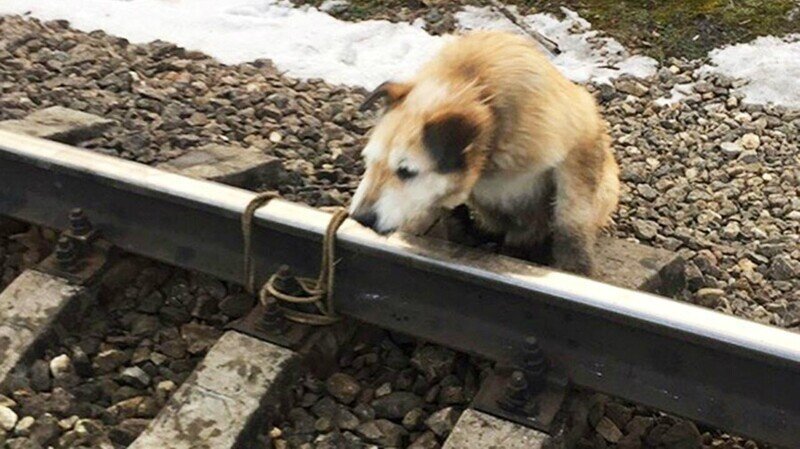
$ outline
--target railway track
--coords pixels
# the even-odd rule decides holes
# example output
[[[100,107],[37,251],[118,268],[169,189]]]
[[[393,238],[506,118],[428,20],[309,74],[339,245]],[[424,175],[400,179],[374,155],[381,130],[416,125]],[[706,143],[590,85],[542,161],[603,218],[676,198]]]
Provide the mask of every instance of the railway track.
[[[799,447],[800,437],[800,335],[656,296],[531,266],[525,263],[428,239],[380,238],[348,221],[337,234],[335,309],[350,320],[398,332],[496,362],[496,366],[444,444],[445,448],[491,447],[493,438],[511,442],[507,447],[534,447],[571,438],[569,428],[562,425],[570,403],[581,402],[573,388],[595,390],[782,447]],[[45,273],[25,272],[0,296],[0,310],[16,319],[0,325],[0,382],[13,383],[13,372],[25,372],[46,333],[90,307],[99,275],[118,249],[237,284],[244,279],[239,218],[254,194],[241,189],[182,176],[52,142],[0,131],[0,214],[43,227],[66,231],[67,238],[43,265]],[[274,327],[275,319],[260,317],[258,308],[242,321],[218,323],[227,330],[154,420],[130,447],[255,447],[256,423],[276,414],[290,383],[300,375],[304,363],[318,366],[337,355],[334,346],[348,334],[349,324],[319,331],[298,325]],[[282,200],[274,200],[256,213],[253,241],[259,283],[285,263],[302,275],[314,275],[329,214]],[[66,249],[71,240],[92,249],[80,258]],[[393,433],[384,422],[361,432]],[[80,227],[86,217],[94,228]]]

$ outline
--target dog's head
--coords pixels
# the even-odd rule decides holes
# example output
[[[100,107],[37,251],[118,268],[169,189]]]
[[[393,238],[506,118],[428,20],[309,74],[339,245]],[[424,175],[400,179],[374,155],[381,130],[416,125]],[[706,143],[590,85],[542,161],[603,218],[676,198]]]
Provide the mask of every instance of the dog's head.
[[[379,99],[386,99],[385,111],[375,127],[362,154],[366,165],[366,172],[354,196],[350,211],[353,218],[362,224],[384,234],[399,230],[418,234],[428,228],[443,211],[463,203],[469,195],[480,173],[485,157],[481,148],[485,145],[491,115],[488,106],[474,93],[471,85],[456,86],[429,80],[422,80],[414,83],[385,82],[369,95],[362,106],[364,110]]]

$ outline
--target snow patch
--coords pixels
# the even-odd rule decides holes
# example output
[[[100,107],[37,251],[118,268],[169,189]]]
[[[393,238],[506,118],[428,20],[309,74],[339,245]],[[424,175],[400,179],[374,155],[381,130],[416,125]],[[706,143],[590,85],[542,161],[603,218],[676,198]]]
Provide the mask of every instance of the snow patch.
[[[432,36],[423,29],[425,23],[417,19],[413,24],[373,20],[354,23],[339,20],[313,7],[295,7],[284,0],[80,0],[79,5],[65,0],[0,0],[0,14],[30,14],[43,20],[66,19],[76,28],[86,31],[100,29],[136,43],[144,43],[159,39],[209,54],[225,64],[236,64],[263,58],[271,59],[278,68],[297,78],[322,78],[329,82],[361,86],[371,89],[387,79],[401,79],[411,76],[423,63],[431,58],[449,37]],[[624,73],[642,77],[655,73],[656,62],[650,58],[630,55],[616,40],[598,36],[588,22],[572,11],[564,10],[567,18],[560,20],[548,14],[529,15],[525,19],[530,26],[557,42],[564,52],[552,61],[570,78],[578,82],[605,82]],[[487,8],[468,7],[457,15],[461,27],[465,29],[486,28],[520,31],[502,15]],[[342,6],[345,0],[328,0],[323,5],[324,10]]]
[[[695,83],[685,83],[683,84],[678,84],[674,85],[667,96],[656,99],[655,103],[660,106],[667,106],[675,104],[682,100],[687,96],[692,94]]]
[[[526,24],[557,43],[562,52],[553,58],[554,64],[560,68],[565,75],[574,81],[584,83],[591,81],[602,83],[607,83],[612,79],[624,74],[640,77],[645,77],[655,74],[658,63],[652,58],[630,54],[616,39],[599,36],[599,32],[591,30],[591,24],[576,13],[566,8],[561,8],[566,17],[561,20],[550,14],[540,13],[524,16]],[[457,13],[456,17],[460,26],[465,29],[495,29],[523,33],[520,29],[503,15],[488,7],[466,6],[463,11]]]
[[[159,39],[204,52],[227,64],[236,64],[267,57],[290,76],[301,78],[322,78],[329,82],[363,86],[371,89],[387,79],[410,77],[420,65],[434,55],[445,39],[431,35],[415,26],[373,20],[354,23],[339,20],[315,8],[296,8],[287,2],[271,0],[133,0],[126,1],[81,0],[79,7],[73,2],[61,0],[1,0],[0,14],[23,14],[29,11],[35,17],[45,20],[66,19],[77,29],[88,31],[99,29],[137,43],[144,43]]]
[[[718,73],[732,78],[745,79],[748,83],[734,90],[744,95],[744,102],[759,104],[771,103],[794,108],[800,108],[800,33],[783,38],[771,37],[760,37],[748,43],[733,45],[711,51],[709,64],[701,68],[701,73]]]

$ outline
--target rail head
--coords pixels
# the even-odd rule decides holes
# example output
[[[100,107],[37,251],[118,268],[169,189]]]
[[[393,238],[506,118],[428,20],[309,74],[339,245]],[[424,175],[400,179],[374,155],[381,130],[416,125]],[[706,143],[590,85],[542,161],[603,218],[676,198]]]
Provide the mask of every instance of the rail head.
[[[650,294],[623,289],[497,255],[427,239],[398,235],[382,237],[349,221],[336,234],[342,260],[337,266],[336,306],[343,314],[497,360],[512,358],[528,334],[538,336],[546,352],[565,367],[576,383],[783,445],[800,439],[800,404],[786,400],[792,389],[800,398],[800,335]],[[65,227],[67,210],[79,206],[86,209],[108,240],[126,250],[237,282],[242,279],[239,217],[255,194],[244,190],[161,171],[151,167],[50,142],[0,131],[0,213],[55,228]],[[258,278],[263,279],[280,264],[287,263],[310,275],[316,268],[321,240],[330,215],[303,205],[275,199],[257,212],[254,231]],[[737,415],[736,407],[748,407],[764,419],[747,419]],[[760,374],[784,385],[763,385]],[[760,393],[745,391],[760,388]]]

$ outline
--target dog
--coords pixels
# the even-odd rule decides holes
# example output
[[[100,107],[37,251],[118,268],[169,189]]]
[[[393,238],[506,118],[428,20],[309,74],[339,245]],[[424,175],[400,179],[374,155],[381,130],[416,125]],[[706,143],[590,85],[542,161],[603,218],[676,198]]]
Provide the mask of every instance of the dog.
[[[592,275],[594,246],[599,232],[608,224],[619,199],[618,167],[611,150],[607,127],[590,92],[566,79],[531,40],[507,32],[479,31],[460,36],[450,42],[408,82],[386,81],[365,98],[362,110],[385,98],[385,107],[371,133],[362,154],[367,169],[353,197],[350,212],[354,220],[382,234],[400,231],[421,234],[445,213],[465,204],[469,208],[471,229],[500,239],[504,253],[531,260],[544,243],[550,246],[555,268],[583,275]]]

